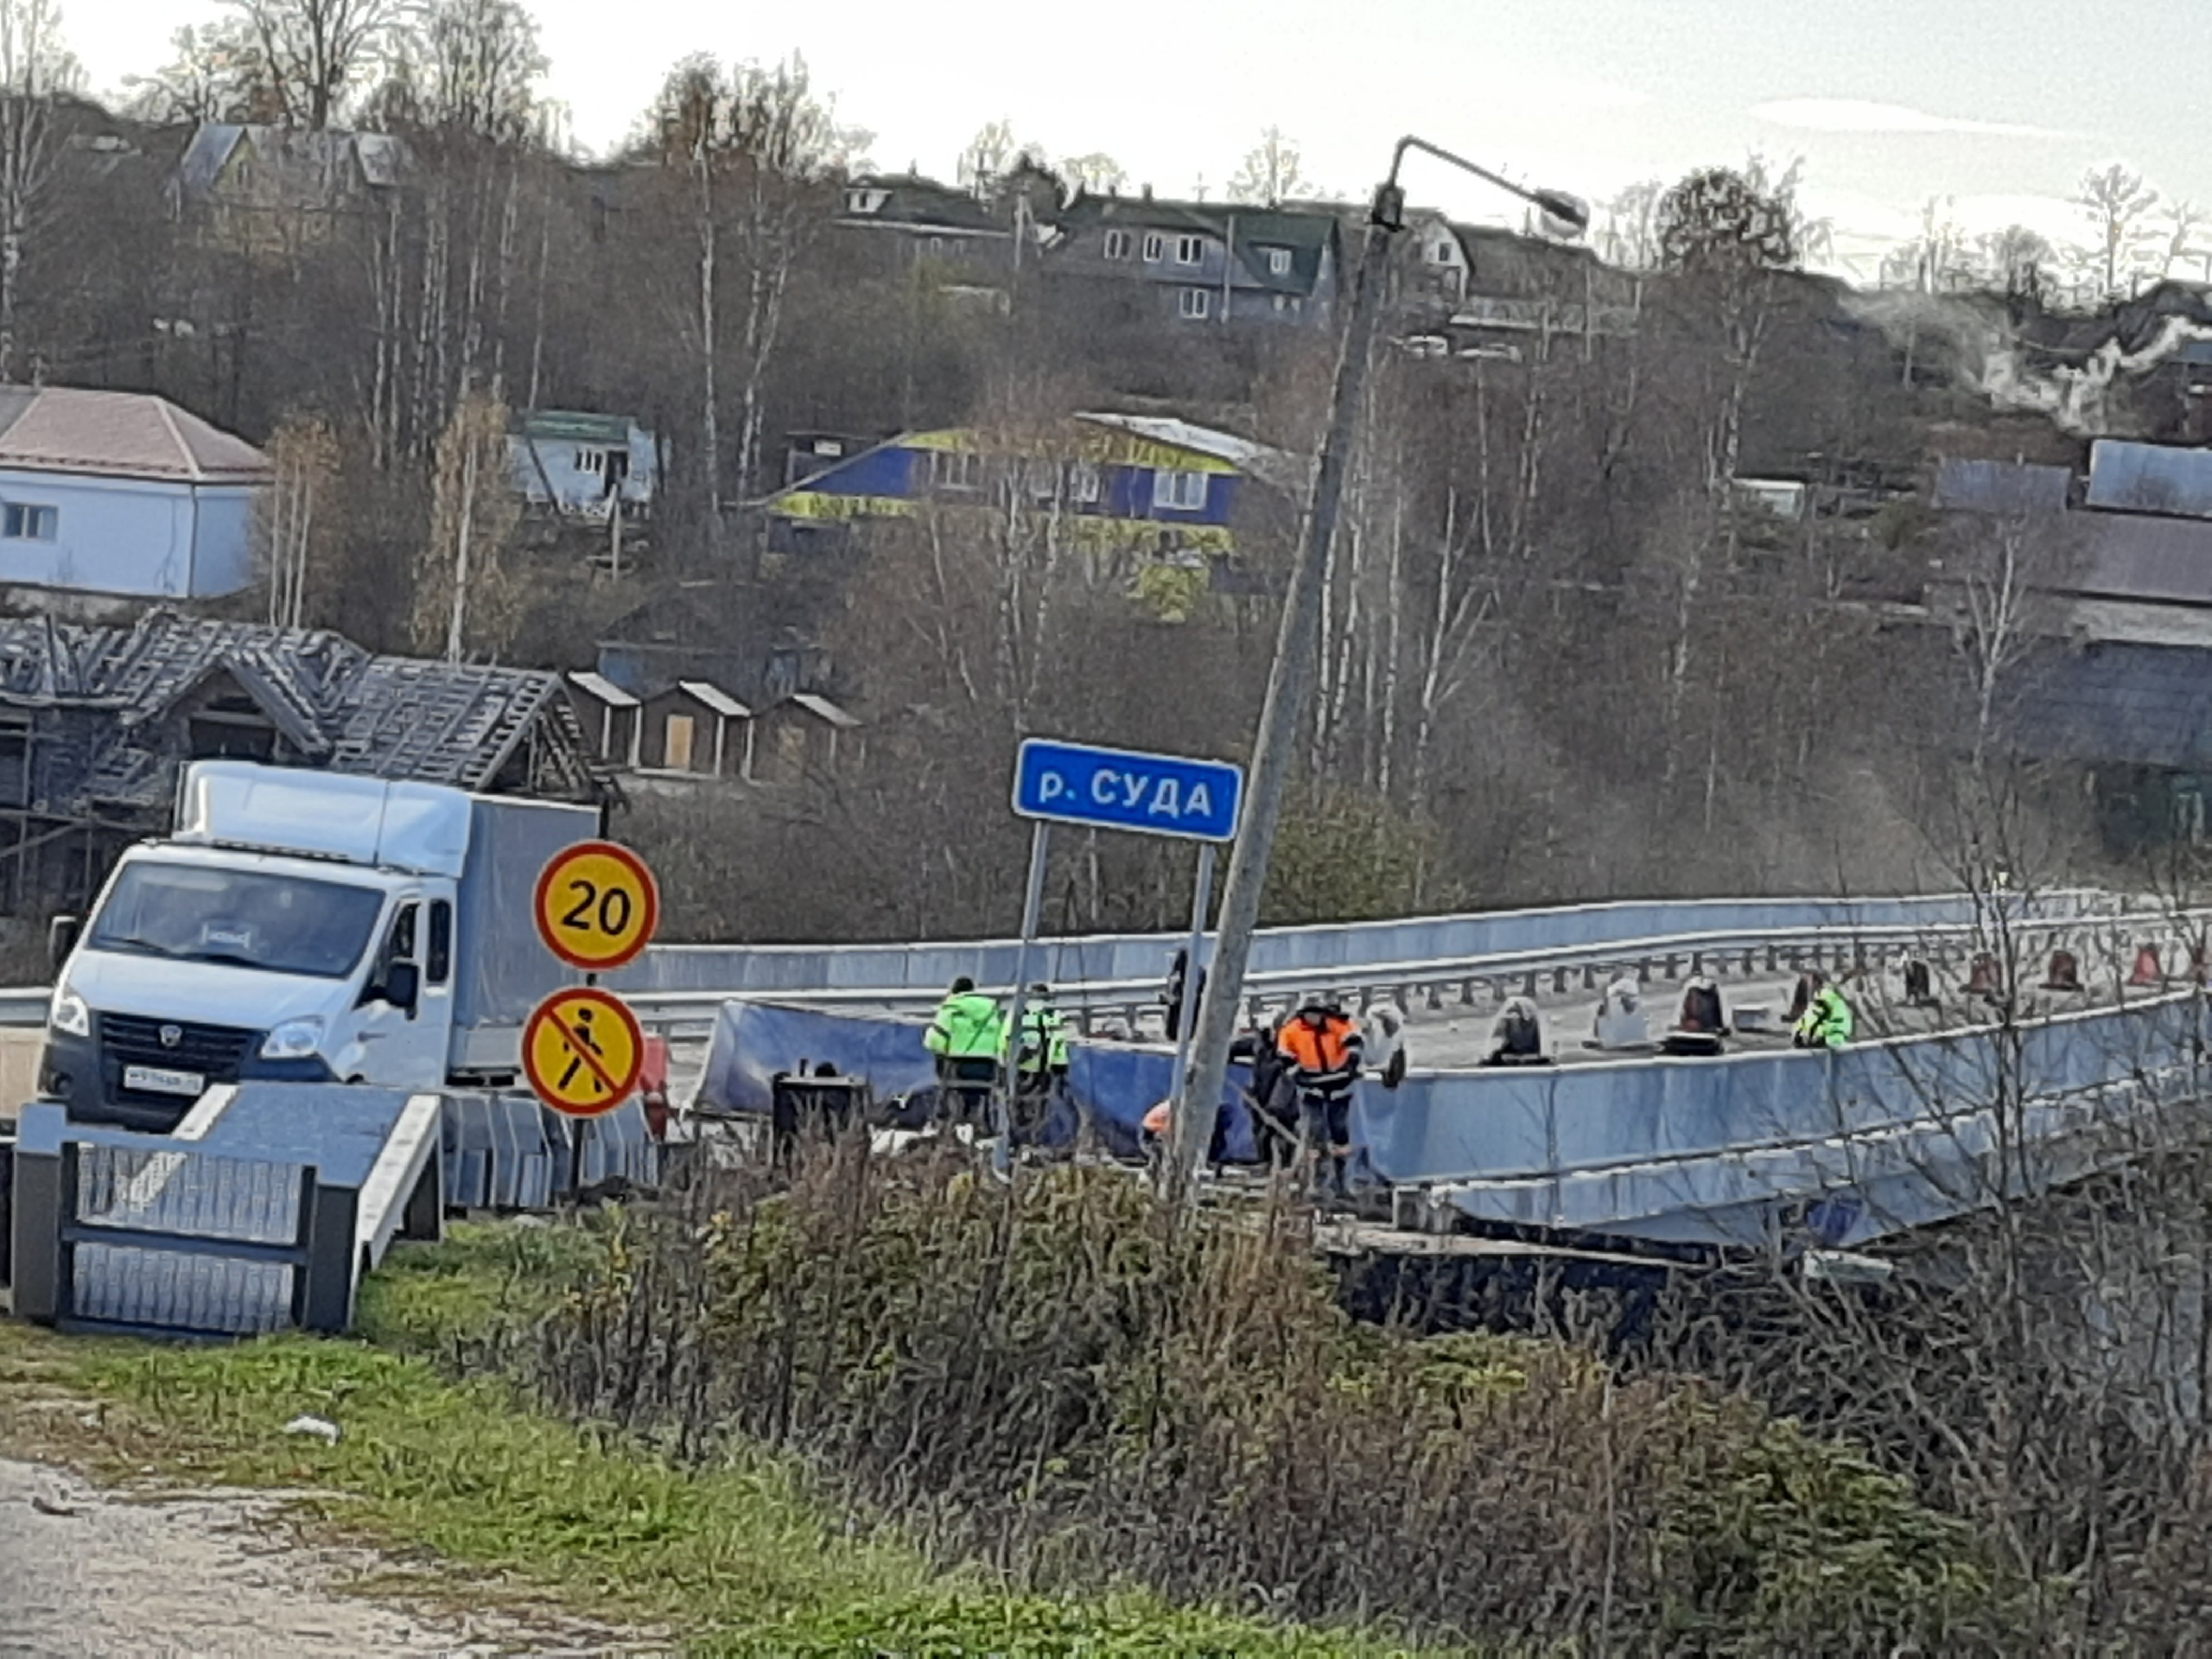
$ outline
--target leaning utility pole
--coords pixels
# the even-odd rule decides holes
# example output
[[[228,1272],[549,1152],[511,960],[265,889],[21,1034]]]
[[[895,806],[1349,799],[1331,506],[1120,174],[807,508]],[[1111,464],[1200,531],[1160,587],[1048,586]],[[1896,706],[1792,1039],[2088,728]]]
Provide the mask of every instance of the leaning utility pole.
[[[1249,767],[1244,810],[1222,897],[1218,938],[1196,1023],[1186,1109],[1173,1114],[1173,1187],[1187,1193],[1209,1147],[1226,1077],[1228,1054],[1285,789],[1313,693],[1319,655],[1322,590],[1381,310],[1392,238],[1402,228],[1404,196],[1396,177],[1408,149],[1421,149],[1503,188],[1578,232],[1588,222],[1586,205],[1559,192],[1527,188],[1410,135],[1397,142],[1389,174],[1373,198],[1361,256],[1352,273],[1349,311],[1335,377],[1330,417],[1314,469],[1296,563],[1293,569]]]

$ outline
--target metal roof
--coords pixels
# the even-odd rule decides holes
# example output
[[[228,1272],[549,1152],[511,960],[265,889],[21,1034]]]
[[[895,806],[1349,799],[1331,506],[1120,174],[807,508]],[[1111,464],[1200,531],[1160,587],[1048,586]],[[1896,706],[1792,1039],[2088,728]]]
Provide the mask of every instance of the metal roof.
[[[2101,439],[2092,443],[2088,505],[2098,509],[2212,518],[2212,450]]]
[[[542,442],[569,442],[621,446],[628,443],[633,423],[630,416],[552,410],[518,410],[511,422],[511,431],[527,439]]]
[[[2088,763],[2137,765],[2173,770],[2212,769],[2212,723],[2204,717],[2212,702],[2212,652],[2131,644],[2098,644],[2077,651],[2054,652],[2033,659],[2024,669],[2013,718],[2016,744],[2036,758]]]
[[[614,708],[636,708],[640,700],[594,671],[570,671],[567,677],[571,683],[586,695]]]
[[[1941,462],[1936,482],[1934,505],[1940,509],[1998,514],[2055,512],[2066,509],[2073,474],[2069,467],[1980,460],[1952,459]]]
[[[211,483],[258,484],[269,477],[271,465],[261,450],[152,394],[50,387],[0,386],[0,467],[102,476]]]
[[[677,682],[678,688],[718,715],[727,718],[750,719],[752,712],[750,709],[710,682],[693,679],[681,679]]]
[[[1205,427],[1177,417],[1139,416],[1101,411],[1078,412],[1077,420],[1116,429],[1156,442],[1192,450],[1225,461],[1243,471],[1287,488],[1294,481],[1299,469],[1295,459],[1287,453],[1224,430]]]
[[[795,705],[823,720],[833,727],[842,729],[855,728],[861,724],[860,720],[825,697],[811,693],[794,693],[784,699],[784,702]]]

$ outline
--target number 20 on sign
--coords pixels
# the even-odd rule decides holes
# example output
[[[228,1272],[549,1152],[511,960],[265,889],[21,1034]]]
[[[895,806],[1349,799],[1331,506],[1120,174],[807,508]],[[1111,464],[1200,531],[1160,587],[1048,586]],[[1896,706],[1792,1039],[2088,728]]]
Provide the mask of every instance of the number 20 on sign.
[[[657,886],[646,865],[629,849],[601,840],[569,846],[549,861],[539,878],[534,899],[537,925],[543,942],[561,960],[588,972],[608,971],[631,961],[646,947],[657,930],[659,905]]]

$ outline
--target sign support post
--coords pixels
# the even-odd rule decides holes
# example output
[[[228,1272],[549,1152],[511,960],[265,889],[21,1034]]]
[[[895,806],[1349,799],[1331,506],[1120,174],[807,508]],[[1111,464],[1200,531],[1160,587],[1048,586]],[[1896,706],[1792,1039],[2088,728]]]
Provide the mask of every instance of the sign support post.
[[[1185,973],[1178,1012],[1178,1038],[1170,1109],[1170,1125],[1181,1115],[1188,1090],[1188,1068],[1194,1035],[1193,1027],[1204,964],[1202,957],[1215,868],[1216,842],[1204,842],[1200,845]]]
[[[1020,944],[1017,950],[1006,1062],[1001,1067],[999,1087],[994,1090],[999,1140],[993,1166],[1001,1171],[1010,1168],[1012,1160],[1011,1135],[1021,1067],[1023,1020],[1033,944],[1041,924],[1041,908],[1047,867],[1050,823],[1041,817],[1033,822]]]

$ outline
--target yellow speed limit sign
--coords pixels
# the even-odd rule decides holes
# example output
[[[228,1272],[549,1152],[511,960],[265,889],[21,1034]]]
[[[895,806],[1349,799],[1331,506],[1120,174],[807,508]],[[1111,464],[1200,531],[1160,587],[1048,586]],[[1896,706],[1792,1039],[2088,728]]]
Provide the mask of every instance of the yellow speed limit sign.
[[[545,944],[561,960],[588,972],[607,971],[627,963],[644,950],[658,929],[659,903],[657,885],[645,863],[630,849],[606,841],[591,841],[568,848],[550,860],[539,877],[535,897],[536,924]]]
[[[620,1105],[636,1088],[644,1058],[645,1042],[636,1017],[617,996],[595,988],[585,987],[554,993],[538,1004],[525,1027],[523,1043],[524,1068],[535,1092],[549,1107],[576,1117],[598,1116]]]

